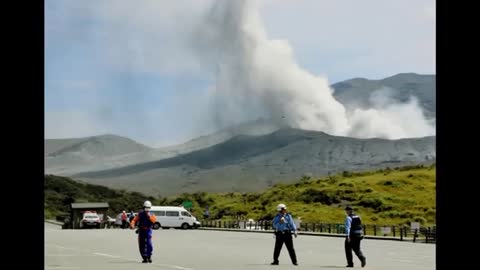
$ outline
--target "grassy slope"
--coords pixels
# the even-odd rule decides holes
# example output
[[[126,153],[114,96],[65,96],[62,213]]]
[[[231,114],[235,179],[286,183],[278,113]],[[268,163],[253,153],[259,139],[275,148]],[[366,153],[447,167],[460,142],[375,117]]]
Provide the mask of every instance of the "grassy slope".
[[[45,176],[45,214],[47,218],[68,212],[68,203],[89,201],[94,202],[106,201],[110,203],[112,215],[126,209],[139,209],[145,199],[150,199],[154,205],[179,205],[185,200],[191,200],[193,204],[193,212],[195,216],[200,217],[205,206],[209,204],[212,219],[233,219],[239,216],[246,218],[263,219],[271,219],[275,213],[277,203],[286,203],[290,212],[296,217],[301,217],[303,222],[342,223],[344,216],[343,207],[348,204],[354,206],[366,224],[393,225],[407,224],[416,220],[424,225],[435,224],[436,205],[435,200],[435,165],[427,167],[417,166],[356,173],[345,172],[338,175],[317,179],[312,179],[305,177],[293,184],[278,184],[270,188],[257,193],[210,193],[202,192],[165,198],[152,198],[137,192],[127,192],[123,190],[115,190],[102,186],[79,183],[68,178],[49,175]]]
[[[343,207],[348,204],[355,207],[365,223],[390,225],[405,224],[416,221],[426,225],[435,224],[436,205],[435,200],[435,165],[428,167],[410,167],[382,170],[374,172],[353,173],[345,172],[339,175],[318,179],[309,179],[305,177],[295,184],[278,184],[262,193],[233,193],[213,194],[203,193],[187,194],[163,199],[158,203],[165,204],[177,204],[186,199],[192,200],[194,204],[194,214],[200,216],[205,205],[209,204],[211,215],[215,218],[229,219],[239,215],[256,219],[272,219],[277,203],[286,203],[290,211],[294,216],[302,218],[303,222],[318,222],[335,223],[342,222],[344,217]]]

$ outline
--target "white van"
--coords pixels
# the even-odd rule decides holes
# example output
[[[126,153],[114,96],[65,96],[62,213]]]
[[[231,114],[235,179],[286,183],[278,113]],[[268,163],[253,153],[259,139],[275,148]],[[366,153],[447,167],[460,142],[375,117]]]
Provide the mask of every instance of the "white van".
[[[159,229],[161,226],[164,230],[173,227],[174,228],[181,228],[183,229],[196,228],[200,227],[200,222],[183,207],[169,206],[151,206],[150,212],[154,214],[157,218],[157,222],[153,225],[153,229]]]

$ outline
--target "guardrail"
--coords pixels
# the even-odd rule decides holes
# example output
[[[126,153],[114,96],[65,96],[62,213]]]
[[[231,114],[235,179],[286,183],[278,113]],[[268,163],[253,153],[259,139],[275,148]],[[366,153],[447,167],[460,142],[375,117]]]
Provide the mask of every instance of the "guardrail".
[[[436,243],[436,226],[430,227],[421,227],[417,229],[412,229],[406,226],[382,226],[378,225],[364,224],[363,229],[365,236],[376,236],[376,238],[384,237],[389,239],[393,238],[402,241],[407,241],[429,243]],[[248,221],[222,220],[204,220],[200,222],[204,228],[217,228],[260,231],[265,230],[263,231],[273,230],[272,225],[272,221],[262,220],[255,222]],[[309,232],[327,234],[344,234],[345,232],[344,224],[322,223],[300,223],[296,222],[297,227],[300,232]]]

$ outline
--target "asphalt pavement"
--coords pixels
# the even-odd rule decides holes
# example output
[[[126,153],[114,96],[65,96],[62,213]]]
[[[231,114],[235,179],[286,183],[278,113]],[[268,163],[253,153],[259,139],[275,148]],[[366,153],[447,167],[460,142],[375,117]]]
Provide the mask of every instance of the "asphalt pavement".
[[[137,242],[137,235],[133,230],[123,229],[103,229],[63,230],[57,225],[45,223],[45,269],[51,270],[70,269],[129,270],[142,268],[149,269],[212,270],[301,269],[334,269],[345,268],[344,238],[301,235],[293,241],[299,264],[293,267],[284,246],[280,256],[280,266],[271,266],[274,242],[274,234],[264,233],[234,232],[222,231],[160,229],[153,232],[153,241],[154,249],[151,264],[142,264]],[[375,270],[385,269],[392,270],[435,270],[435,245],[418,243],[364,239],[362,243],[362,249],[367,259],[367,266],[362,269]],[[354,257],[355,268],[361,268],[358,258]]]

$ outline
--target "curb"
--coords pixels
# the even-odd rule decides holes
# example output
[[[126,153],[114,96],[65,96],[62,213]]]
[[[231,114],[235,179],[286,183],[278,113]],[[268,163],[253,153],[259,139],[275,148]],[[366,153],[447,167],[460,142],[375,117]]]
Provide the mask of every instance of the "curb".
[[[52,220],[44,220],[45,223],[48,223],[58,225],[63,226],[63,223],[58,221]]]

